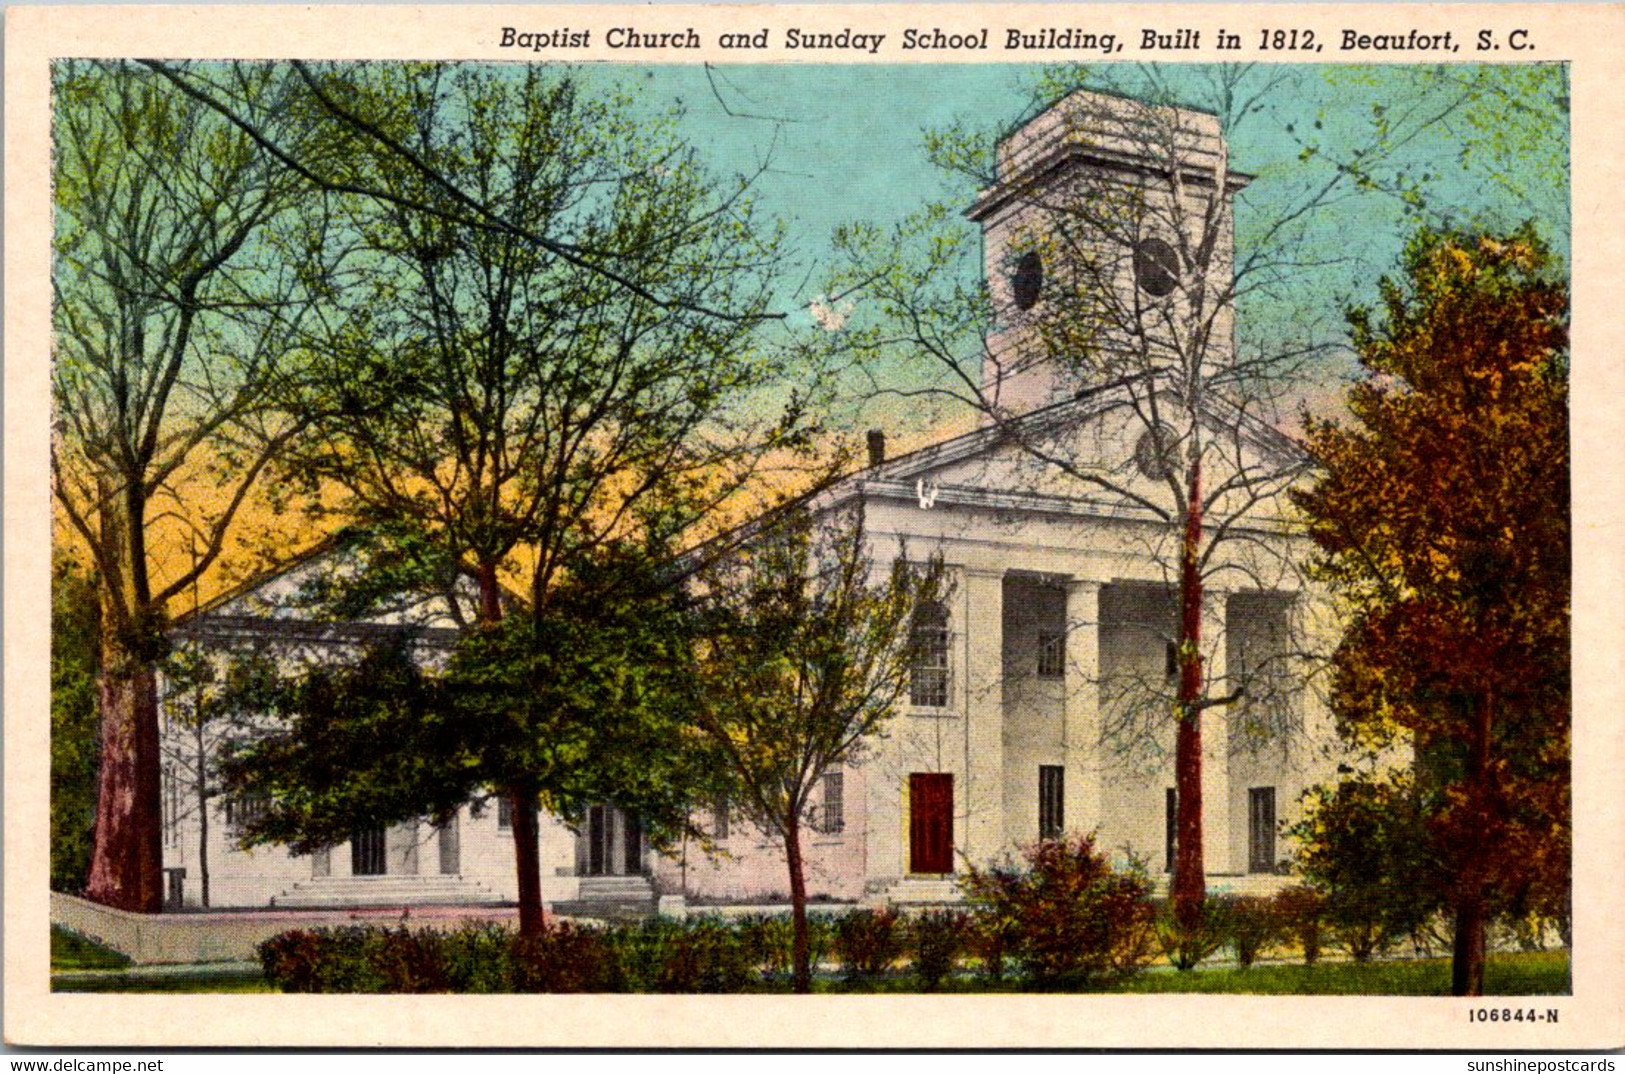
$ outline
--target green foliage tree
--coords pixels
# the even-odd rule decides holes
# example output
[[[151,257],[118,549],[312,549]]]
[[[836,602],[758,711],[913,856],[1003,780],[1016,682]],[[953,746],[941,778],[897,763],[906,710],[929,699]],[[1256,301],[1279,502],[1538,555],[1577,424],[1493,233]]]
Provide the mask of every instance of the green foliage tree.
[[[53,890],[78,893],[84,886],[88,870],[95,813],[98,755],[96,694],[98,617],[99,607],[93,580],[77,562],[59,552],[53,563],[51,639],[51,737],[50,882]]]
[[[93,899],[125,909],[154,912],[161,907],[160,758],[156,680],[168,604],[214,565],[266,465],[304,426],[273,405],[289,372],[297,323],[307,310],[299,234],[300,182],[262,153],[251,139],[138,66],[116,61],[62,62],[53,67],[55,222],[52,483],[59,514],[88,549],[99,610],[96,672],[101,739],[95,839],[85,892]],[[265,124],[298,142],[274,71],[232,67],[221,76]],[[187,567],[163,560],[164,548],[190,545],[194,554]]]
[[[1353,779],[1312,792],[1305,817],[1290,833],[1300,842],[1299,864],[1307,880],[1324,895],[1320,916],[1356,961],[1367,961],[1404,938],[1416,935],[1440,906],[1449,881],[1434,851],[1427,824],[1431,806],[1423,790],[1406,774],[1389,779]]]
[[[505,617],[504,577],[528,593],[535,624],[504,630],[503,649],[485,652],[501,668],[525,675],[516,645],[559,642],[553,589],[599,575],[582,564],[629,536],[658,545],[686,531],[755,477],[765,458],[803,447],[804,406],[773,407],[761,397],[787,369],[788,354],[760,346],[777,237],[751,216],[747,180],[718,184],[665,120],[638,119],[624,96],[591,93],[572,78],[550,70],[417,65],[300,71],[321,110],[341,112],[352,184],[366,193],[344,195],[331,245],[330,322],[315,342],[318,399],[303,408],[334,412],[288,468],[316,486],[342,490],[335,511],[386,539],[396,565],[416,565],[460,606],[459,582],[472,581],[478,595],[466,623],[492,631]],[[522,927],[531,932],[542,923],[535,814],[542,779],[556,800],[560,786],[549,772],[514,763],[499,788],[513,802]],[[470,196],[502,220],[471,210]]]
[[[243,676],[233,703],[265,715],[275,728],[233,749],[224,763],[224,782],[233,792],[265,796],[270,805],[243,829],[244,845],[277,843],[304,854],[345,841],[357,827],[380,827],[428,815],[441,823],[469,801],[483,802],[492,788],[530,787],[514,813],[514,828],[528,827],[535,848],[538,804],[568,820],[580,820],[588,804],[611,799],[639,815],[652,842],[660,846],[685,830],[692,796],[706,797],[716,779],[685,746],[688,729],[681,716],[693,691],[687,613],[673,590],[638,549],[602,549],[555,589],[543,614],[511,618],[461,638],[444,670],[425,670],[426,654],[405,630],[369,649],[350,664],[321,664],[293,677],[267,667],[258,676]],[[520,874],[521,889],[536,908],[534,919],[522,915],[521,932],[541,932],[540,876]]]
[[[1499,904],[1566,898],[1569,874],[1569,469],[1567,403],[1568,291],[1531,229],[1504,236],[1422,231],[1407,248],[1402,278],[1383,280],[1381,308],[1352,312],[1353,336],[1366,376],[1350,390],[1351,423],[1308,421],[1308,446],[1324,470],[1313,487],[1296,495],[1323,555],[1319,572],[1351,605],[1354,618],[1335,656],[1334,710],[1350,739],[1375,746],[1402,738],[1415,746],[1419,782],[1438,793],[1427,818],[1432,849],[1442,864],[1455,931],[1453,986],[1457,994],[1482,994],[1486,916]]]
[[[701,690],[696,721],[711,749],[715,764],[738,788],[734,799],[746,814],[783,843],[788,868],[794,928],[794,989],[809,992],[811,979],[802,834],[824,772],[859,759],[868,743],[881,734],[908,685],[914,654],[912,631],[916,610],[942,598],[944,587],[940,562],[912,563],[901,553],[886,570],[873,563],[860,506],[819,513],[803,510],[783,514],[734,555],[713,564],[698,577],[709,619],[698,644]]]

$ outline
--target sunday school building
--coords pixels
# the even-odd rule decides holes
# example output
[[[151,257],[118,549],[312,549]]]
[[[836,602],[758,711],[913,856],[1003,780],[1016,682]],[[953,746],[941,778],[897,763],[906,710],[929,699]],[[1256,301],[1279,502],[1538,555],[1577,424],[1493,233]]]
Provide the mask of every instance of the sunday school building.
[[[1119,860],[1139,859],[1156,875],[1172,866],[1174,825],[1173,728],[1177,623],[1171,588],[1177,536],[1144,505],[1168,488],[1159,438],[1147,431],[1144,396],[1123,382],[1062,393],[1056,371],[1023,357],[1022,313],[1037,303],[1044,265],[1021,238],[1033,228],[1035,191],[1079,180],[1141,183],[1160,166],[1134,139],[1113,136],[1139,104],[1078,92],[1038,116],[1001,143],[999,179],[969,211],[984,229],[985,262],[1001,328],[988,342],[987,390],[1018,416],[889,460],[881,436],[871,434],[869,465],[820,497],[822,509],[861,502],[877,565],[905,546],[913,554],[941,553],[953,586],[947,600],[917,616],[918,656],[905,702],[860,762],[825,775],[804,848],[812,898],[930,902],[954,897],[953,876],[1045,837],[1086,831]],[[1335,767],[1331,722],[1301,660],[1306,638],[1326,637],[1325,608],[1299,577],[1307,549],[1286,524],[1284,498],[1243,490],[1252,504],[1209,566],[1202,638],[1213,697],[1246,684],[1240,700],[1204,710],[1203,819],[1211,888],[1268,887],[1291,852],[1281,830],[1296,817],[1300,793]],[[256,802],[215,798],[208,806],[210,905],[275,907],[510,902],[517,898],[510,816],[497,802],[438,827],[425,820],[355,833],[349,842],[303,858],[277,848],[239,849],[234,835]],[[709,856],[693,846],[652,850],[634,817],[604,802],[576,829],[544,816],[540,836],[544,899],[552,903],[681,895],[698,900],[783,898],[788,888],[782,849],[745,820],[722,812],[703,816],[725,856]],[[293,597],[313,575],[340,568],[329,548],[198,611],[176,630],[180,637],[222,650],[271,644],[295,658],[347,658],[386,633],[408,630],[427,661],[451,644],[455,621],[437,597],[373,621],[336,624],[303,618]],[[165,857],[171,906],[200,905],[199,818],[179,766],[166,769]],[[1245,180],[1210,165],[1224,151],[1216,119],[1201,113],[1161,109],[1179,131],[1178,166],[1189,172],[1192,212],[1220,175],[1227,199]],[[1300,462],[1292,443],[1268,426],[1211,404],[1212,435],[1230,437],[1232,468],[1290,474]],[[1148,301],[1166,296],[1168,263],[1153,232],[1123,258],[1123,291]],[[1063,479],[1042,459],[1067,456],[1112,474],[1112,489]],[[184,757],[185,732],[172,728],[169,746]],[[1219,245],[1229,273],[1228,226]]]

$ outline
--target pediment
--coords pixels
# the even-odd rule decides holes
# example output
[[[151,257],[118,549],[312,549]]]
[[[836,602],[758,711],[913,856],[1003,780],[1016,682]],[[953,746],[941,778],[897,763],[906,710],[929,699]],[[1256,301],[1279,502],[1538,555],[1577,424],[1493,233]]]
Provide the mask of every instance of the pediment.
[[[352,544],[341,538],[329,538],[270,572],[257,577],[216,599],[182,622],[183,629],[208,622],[241,626],[257,622],[272,630],[340,624],[350,629],[457,631],[466,623],[477,596],[467,579],[458,585],[453,594],[438,592],[407,592],[382,599],[362,614],[338,618],[327,602],[333,583],[359,574],[364,562]]]
[[[1189,423],[1173,398],[1144,399],[1126,391],[1104,391],[927,447],[868,470],[860,478],[866,494],[918,500],[923,508],[952,504],[1071,513],[1140,514],[1175,513],[1183,490],[1166,454],[1184,452]],[[1232,492],[1231,501],[1271,499],[1303,472],[1306,462],[1300,450],[1281,433],[1236,411],[1211,407],[1201,414],[1204,488]],[[1222,500],[1212,506],[1220,511],[1238,506]]]

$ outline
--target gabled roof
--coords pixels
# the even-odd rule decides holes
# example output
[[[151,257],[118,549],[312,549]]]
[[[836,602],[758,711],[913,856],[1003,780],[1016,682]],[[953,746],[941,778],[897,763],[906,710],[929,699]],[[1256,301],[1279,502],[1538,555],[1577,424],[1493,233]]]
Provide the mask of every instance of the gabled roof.
[[[801,509],[829,511],[864,497],[915,501],[921,494],[921,482],[931,473],[991,454],[1001,448],[1069,426],[1076,426],[1127,404],[1132,383],[1140,378],[1127,378],[1080,391],[1073,397],[1002,422],[993,423],[854,471],[685,551],[676,560],[678,574],[691,573],[707,560],[744,544],[784,513]],[[962,486],[944,490],[956,506],[1104,517],[1137,513],[1110,495],[1051,494],[1028,489],[1014,490]],[[1226,400],[1214,397],[1205,406],[1214,428],[1240,428],[1248,444],[1286,468],[1309,465],[1309,457],[1292,438]]]
[[[847,476],[820,494],[830,502],[817,506],[832,506],[865,492],[895,491],[893,487],[924,478],[928,473],[985,455],[1005,445],[1034,440],[1060,428],[1073,427],[1128,404],[1133,384],[1140,378],[1125,378],[1081,391],[1072,398],[916,450]],[[1302,448],[1288,436],[1216,394],[1204,402],[1204,411],[1212,428],[1239,429],[1250,446],[1286,467],[1309,462]],[[1036,507],[1043,495],[1023,492],[1022,497]],[[1078,497],[1053,497],[1074,500]]]

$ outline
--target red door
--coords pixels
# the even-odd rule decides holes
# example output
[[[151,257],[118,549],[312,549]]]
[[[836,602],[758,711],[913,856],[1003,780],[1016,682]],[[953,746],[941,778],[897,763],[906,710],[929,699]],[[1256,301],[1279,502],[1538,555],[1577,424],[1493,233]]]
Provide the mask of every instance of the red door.
[[[950,873],[954,871],[953,852],[953,776],[949,773],[912,773],[910,779],[910,872],[915,873]]]

